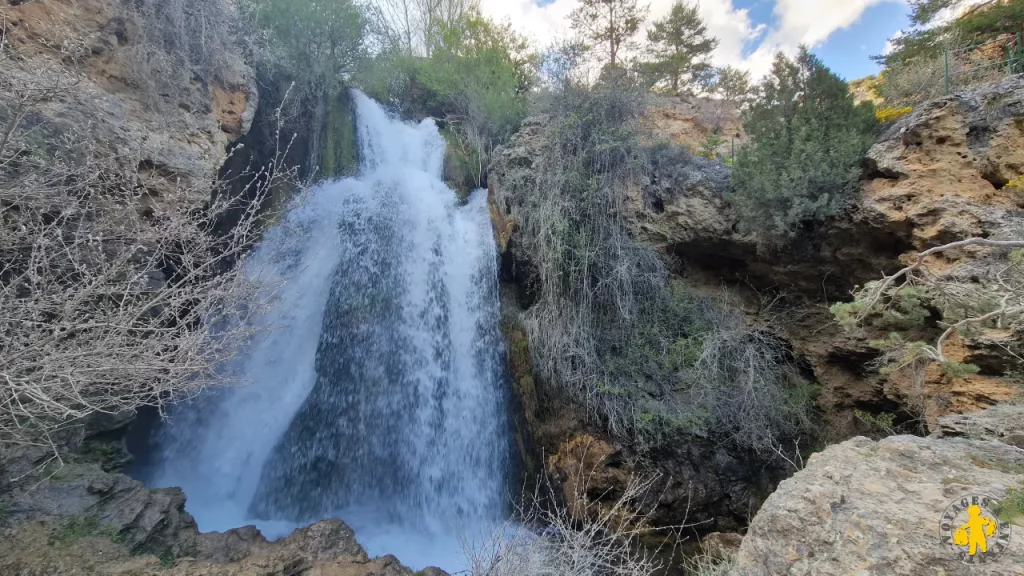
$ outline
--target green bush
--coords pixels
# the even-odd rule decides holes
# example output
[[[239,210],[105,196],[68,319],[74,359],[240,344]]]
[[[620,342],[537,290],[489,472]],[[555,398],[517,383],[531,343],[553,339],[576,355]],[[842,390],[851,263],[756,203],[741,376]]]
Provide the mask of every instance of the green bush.
[[[783,246],[835,213],[857,194],[861,159],[874,140],[877,129],[872,104],[855,105],[846,83],[834,74],[803,47],[795,62],[780,54],[776,57],[771,73],[759,85],[757,97],[745,114],[744,127],[752,141],[738,151],[734,173],[735,190],[730,199],[737,210],[741,231],[756,234],[763,245]]]
[[[255,63],[261,74],[261,100],[254,126],[278,126],[277,112],[278,108],[297,138],[287,149],[303,165],[303,177],[325,178],[352,174],[357,170],[358,157],[352,104],[348,92],[351,78],[367,59],[367,21],[362,7],[350,0],[334,0],[327,2],[312,0],[238,0],[236,6],[240,13],[249,20],[256,36]],[[264,143],[278,141],[275,133],[261,135]]]
[[[318,94],[335,94],[345,87],[345,79],[355,71],[366,56],[366,18],[361,7],[351,0],[334,0],[327,2],[316,0],[238,0],[236,4],[239,11],[258,26],[263,34],[264,58],[274,71],[286,73],[296,84],[301,93],[308,91]]]
[[[912,4],[910,18],[912,28],[903,30],[901,34],[893,38],[891,49],[886,54],[872,57],[887,67],[940,57],[944,51],[949,49],[951,43],[966,46],[974,46],[998,39],[1001,34],[1020,32],[1020,24],[1024,18],[1024,0],[1002,0],[998,2],[987,2],[977,8],[964,11],[959,18],[947,18],[949,11],[966,7],[968,0],[916,0]]]
[[[441,25],[428,58],[394,51],[384,53],[368,63],[357,76],[356,83],[369,95],[400,110],[406,116],[429,116],[439,120],[448,129],[449,147],[459,149],[466,168],[474,162],[476,186],[482,183],[482,167],[493,148],[504,142],[516,132],[528,111],[528,94],[535,81],[537,60],[525,39],[514,32],[509,25],[496,23],[484,17],[474,8],[463,16]]]

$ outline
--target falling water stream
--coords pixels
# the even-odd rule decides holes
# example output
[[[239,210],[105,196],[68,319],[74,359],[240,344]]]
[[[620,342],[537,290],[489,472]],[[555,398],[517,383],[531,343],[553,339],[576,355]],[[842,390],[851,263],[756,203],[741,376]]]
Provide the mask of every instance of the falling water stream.
[[[158,463],[147,479],[153,486],[181,486],[202,531],[219,531],[254,523],[271,539],[321,518],[339,517],[349,523],[371,555],[390,553],[417,569],[434,564],[453,571],[462,568],[457,538],[484,532],[504,518],[509,461],[507,415],[500,336],[495,254],[483,191],[476,191],[463,206],[441,179],[445,143],[431,119],[414,125],[396,120],[368,97],[354,92],[361,157],[359,176],[321,184],[269,231],[246,265],[250,273],[268,274],[280,281],[277,304],[257,320],[269,330],[226,368],[251,385],[211,392],[177,409],[155,439]]]

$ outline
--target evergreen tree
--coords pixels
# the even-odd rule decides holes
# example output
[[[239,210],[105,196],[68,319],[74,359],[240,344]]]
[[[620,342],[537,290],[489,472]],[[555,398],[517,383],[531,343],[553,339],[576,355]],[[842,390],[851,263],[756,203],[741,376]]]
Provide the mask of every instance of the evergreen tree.
[[[719,98],[736,107],[742,107],[749,99],[753,91],[753,86],[749,72],[730,66],[726,66],[716,70],[715,78],[711,91]]]
[[[757,97],[745,114],[744,127],[751,141],[739,151],[734,172],[735,189],[731,199],[738,213],[742,232],[756,232],[764,245],[782,245],[835,213],[857,194],[860,162],[875,138],[876,126],[871,103],[855,105],[847,83],[833,73],[804,47],[794,62],[781,53],[776,56],[771,73],[759,84]]]
[[[639,6],[637,0],[581,0],[580,6],[570,14],[570,20],[573,28],[586,42],[591,43],[591,47],[604,53],[609,66],[614,68],[618,64],[620,51],[624,48],[630,47],[632,39],[647,16],[647,6]]]
[[[713,75],[708,90],[713,97],[709,99],[709,113],[705,120],[711,127],[714,134],[718,134],[722,129],[726,116],[745,107],[750,100],[754,89],[749,72],[729,66],[712,70]]]
[[[713,70],[709,62],[709,56],[719,43],[718,39],[708,34],[707,26],[699,15],[698,6],[689,4],[683,0],[677,0],[666,17],[653,23],[647,33],[648,51],[653,60],[650,67],[655,76],[655,83],[667,83],[673,93],[678,93],[681,86],[692,86],[708,76]]]

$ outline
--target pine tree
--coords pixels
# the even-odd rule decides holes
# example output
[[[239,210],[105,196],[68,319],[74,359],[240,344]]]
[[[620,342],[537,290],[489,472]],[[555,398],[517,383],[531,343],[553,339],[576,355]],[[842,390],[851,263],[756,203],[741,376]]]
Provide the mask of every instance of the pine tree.
[[[835,213],[858,193],[860,162],[875,138],[876,126],[871,103],[855,105],[847,83],[833,73],[803,46],[795,62],[782,54],[777,54],[771,73],[758,85],[758,95],[745,115],[744,127],[751,141],[739,151],[734,172],[735,189],[731,199],[739,215],[742,232],[756,232],[763,244],[781,246]]]
[[[636,0],[581,0],[581,5],[569,15],[573,29],[587,42],[592,43],[592,47],[606,53],[608,66],[616,67],[622,49],[630,46],[632,39],[647,16],[647,6],[640,6]]]
[[[718,46],[719,40],[708,34],[707,26],[700,16],[698,6],[681,0],[677,0],[666,17],[653,23],[647,33],[648,51],[653,60],[650,67],[655,75],[655,83],[667,83],[673,93],[678,93],[682,85],[692,86],[713,71],[709,59],[710,54]]]
[[[753,90],[750,73],[731,66],[727,66],[713,70],[713,77],[708,90],[713,97],[709,99],[710,115],[705,119],[710,123],[713,133],[718,134],[722,127],[726,116],[734,111],[743,109],[750,100]]]

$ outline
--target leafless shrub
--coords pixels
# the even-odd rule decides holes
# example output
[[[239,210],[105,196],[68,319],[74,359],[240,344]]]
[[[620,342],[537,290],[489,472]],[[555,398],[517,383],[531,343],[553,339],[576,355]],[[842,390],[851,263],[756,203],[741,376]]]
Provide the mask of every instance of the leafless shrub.
[[[155,93],[175,84],[187,84],[194,73],[206,82],[223,82],[233,77],[242,53],[241,43],[246,35],[242,30],[242,24],[229,0],[120,0],[125,14],[135,26],[135,36],[131,44],[129,58],[133,81]]]
[[[738,445],[751,448],[762,454],[781,454],[781,440],[792,438],[811,428],[809,398],[794,398],[795,394],[806,393],[805,384],[798,382],[790,363],[787,350],[779,339],[767,333],[731,326],[725,314],[724,321],[702,338],[699,356],[684,378],[690,385],[682,402],[684,413],[691,414],[690,419],[704,424],[706,434],[716,430]],[[793,456],[799,458],[799,449],[795,449]]]
[[[191,397],[206,387],[229,382],[218,366],[254,334],[246,319],[259,311],[274,291],[257,270],[244,271],[246,253],[258,238],[258,209],[268,191],[294,175],[279,163],[238,176],[250,190],[234,196],[215,190],[176,190],[175,198],[155,196],[140,183],[134,163],[102,149],[83,126],[74,131],[47,124],[37,112],[51,99],[60,98],[74,77],[61,68],[28,70],[10,58],[0,57],[0,119],[4,120],[0,154],[0,444],[53,443],[53,434],[94,413],[115,413],[148,405],[157,406]],[[233,210],[239,224],[216,235],[212,229],[219,216]],[[177,195],[194,198],[196,192],[212,199],[206,207],[175,201]]]
[[[645,549],[640,540],[655,533],[676,532],[682,527],[654,529],[650,523],[651,511],[644,512],[641,505],[658,478],[633,476],[615,502],[576,502],[577,510],[551,503],[548,494],[537,491],[518,506],[514,518],[480,544],[463,540],[463,548],[470,564],[469,575],[477,576],[647,576],[659,573],[664,566],[656,550]],[[549,486],[545,489],[553,494]]]
[[[684,562],[684,568],[689,576],[728,576],[732,571],[736,563],[735,557],[730,555],[716,556],[702,554],[689,559]]]

